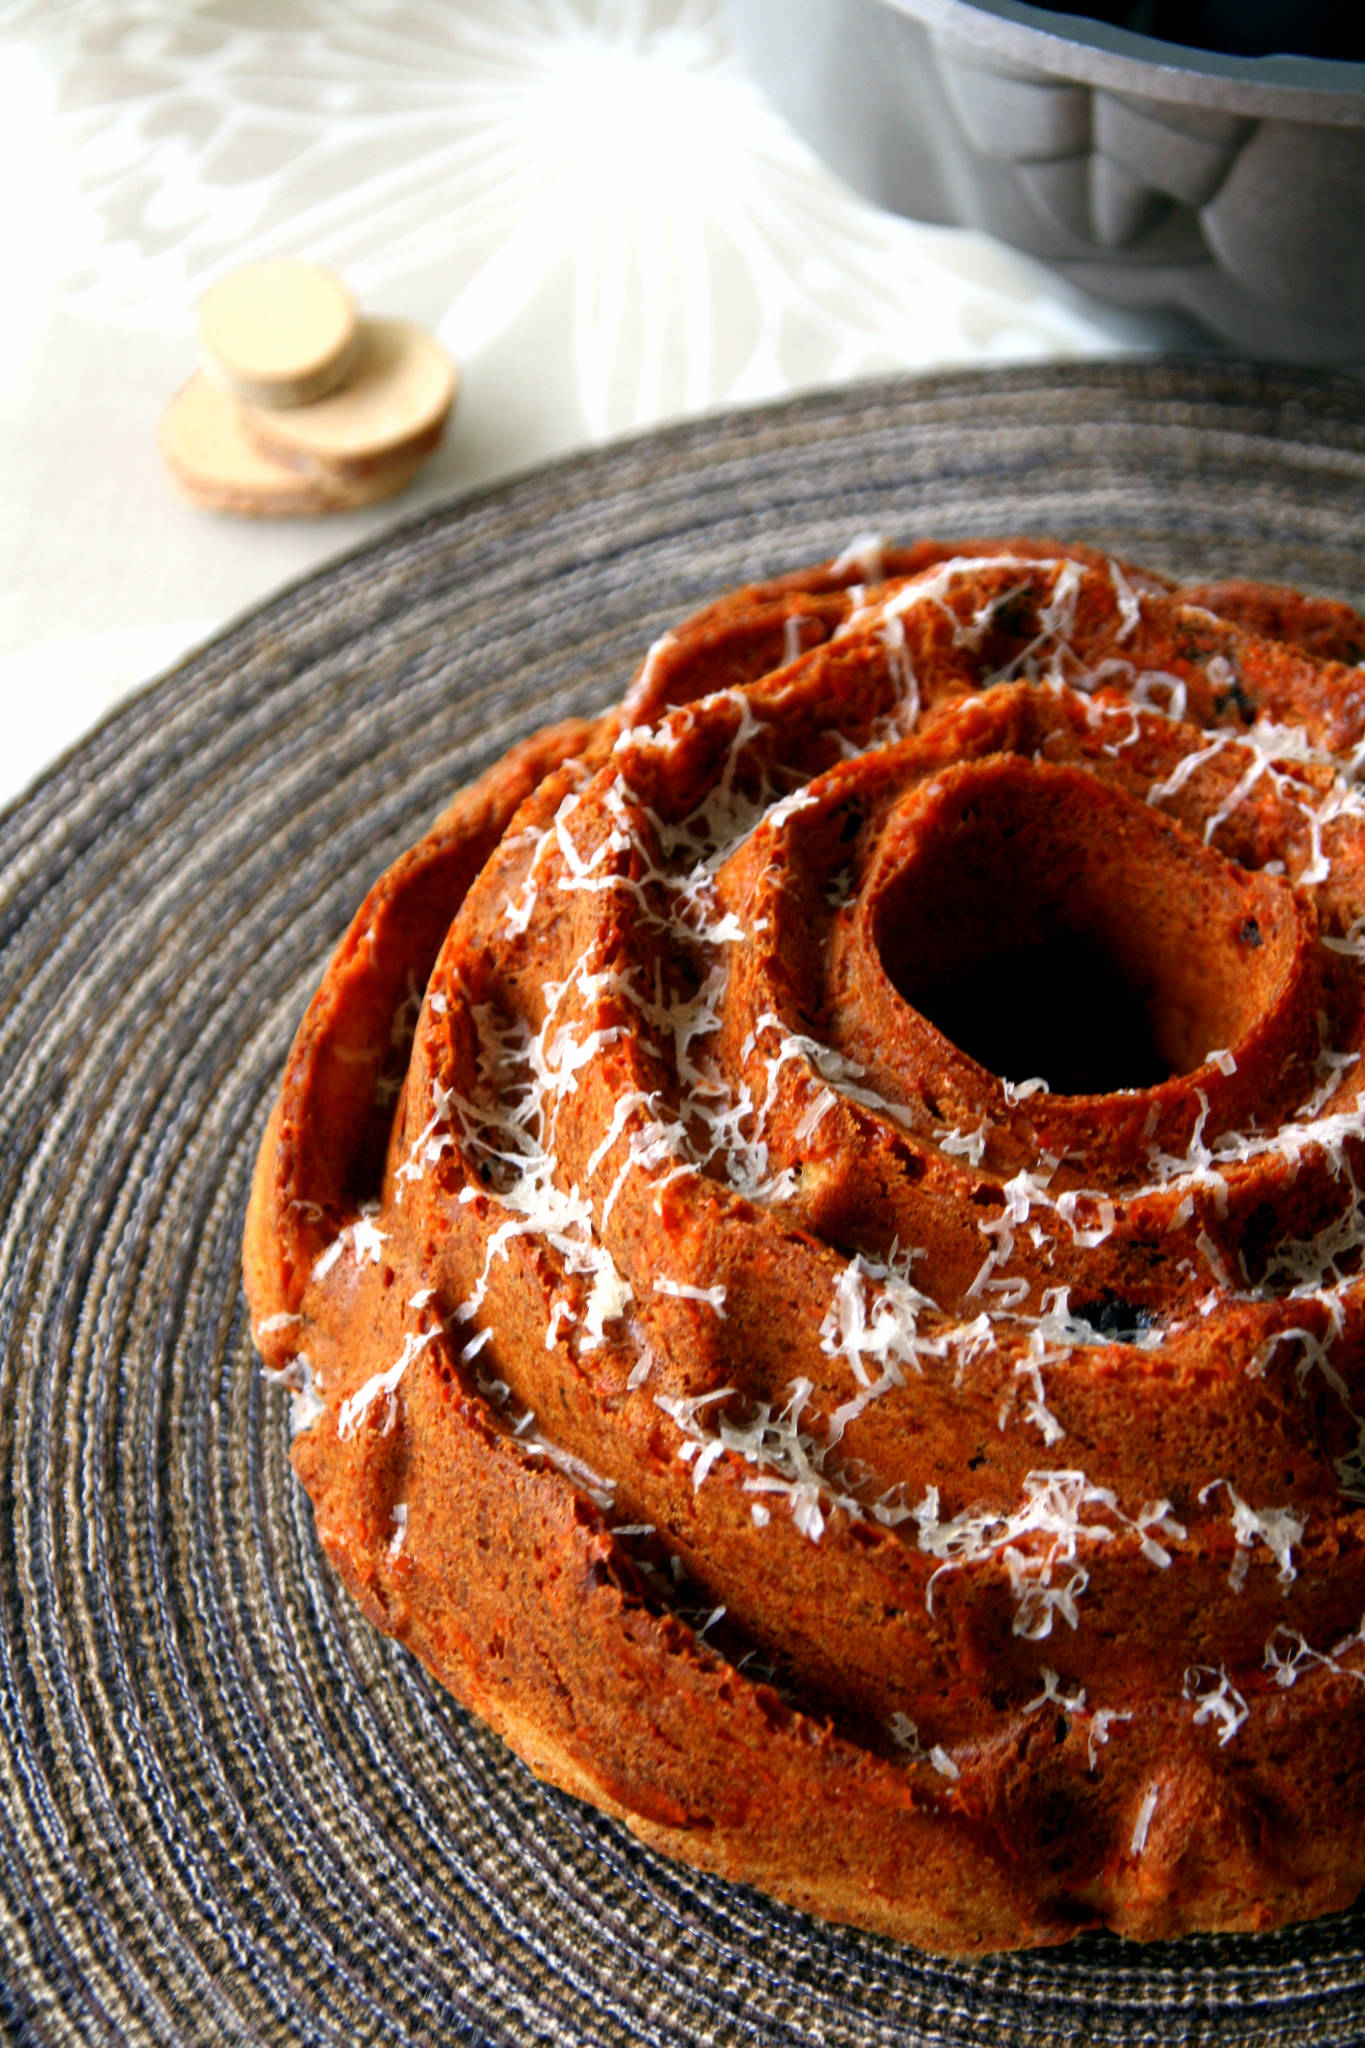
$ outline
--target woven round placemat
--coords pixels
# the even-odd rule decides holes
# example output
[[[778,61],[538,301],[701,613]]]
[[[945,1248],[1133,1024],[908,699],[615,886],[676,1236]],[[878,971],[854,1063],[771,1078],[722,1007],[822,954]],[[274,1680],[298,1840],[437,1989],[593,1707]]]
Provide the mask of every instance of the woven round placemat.
[[[237,1255],[252,1155],[294,1027],[331,947],[371,879],[463,781],[540,721],[611,701],[661,627],[724,586],[831,554],[861,529],[901,535],[1054,530],[1184,572],[1246,571],[1361,600],[1365,397],[1357,386],[1231,367],[1146,362],[896,381],[715,418],[567,462],[432,513],[281,595],[123,708],[0,821],[0,2031],[20,2043],[694,2043],[1337,2044],[1365,2041],[1365,1911],[1260,1938],[1194,1940],[1145,1950],[1090,1936],[1059,1952],[954,1963],[820,1923],[657,1859],[612,1822],[541,1786],[399,1648],[370,1631],[331,1577],[288,1463],[286,1407],[254,1371]]]

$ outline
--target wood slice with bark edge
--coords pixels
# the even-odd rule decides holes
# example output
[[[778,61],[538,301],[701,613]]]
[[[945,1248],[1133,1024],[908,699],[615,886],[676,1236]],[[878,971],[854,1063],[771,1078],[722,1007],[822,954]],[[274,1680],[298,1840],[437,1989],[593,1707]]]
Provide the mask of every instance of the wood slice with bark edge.
[[[164,462],[180,488],[199,505],[251,517],[310,516],[357,509],[398,493],[411,481],[417,462],[403,455],[356,478],[341,478],[314,468],[305,471],[280,463],[258,449],[240,430],[239,409],[234,400],[202,372],[196,372],[173,398],[159,426],[158,443]]]
[[[406,320],[363,320],[354,363],[345,386],[306,408],[245,406],[239,408],[242,431],[266,454],[283,463],[353,481],[397,460],[419,461],[438,445],[456,395],[458,379],[455,366],[435,338]]]

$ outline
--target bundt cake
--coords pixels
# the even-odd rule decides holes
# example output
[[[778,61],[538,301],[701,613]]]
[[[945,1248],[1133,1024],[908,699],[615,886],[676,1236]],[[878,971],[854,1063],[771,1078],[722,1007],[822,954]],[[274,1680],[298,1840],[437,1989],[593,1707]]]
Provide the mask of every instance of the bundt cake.
[[[1341,605],[1238,582],[1184,587],[1082,548],[1018,539],[886,549],[868,539],[830,565],[734,593],[654,643],[617,712],[542,732],[494,766],[370,891],[303,1019],[261,1150],[246,1233],[245,1274],[261,1356],[294,1393],[294,1455],[325,1549],[358,1602],[544,1777],[617,1816],[658,1849],[815,1912],[951,1953],[1055,1942],[1100,1924],[1135,1938],[1261,1928],[1347,1906],[1365,1882],[1365,834],[1365,622]]]

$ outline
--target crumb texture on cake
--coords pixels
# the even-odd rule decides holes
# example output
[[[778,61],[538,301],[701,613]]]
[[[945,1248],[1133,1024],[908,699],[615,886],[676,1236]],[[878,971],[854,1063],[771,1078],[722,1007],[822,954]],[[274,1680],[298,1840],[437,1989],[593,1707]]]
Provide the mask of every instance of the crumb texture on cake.
[[[862,538],[835,562],[726,596],[654,643],[619,710],[540,733],[487,772],[370,891],[302,1022],[258,1160],[244,1256],[256,1338],[269,1374],[293,1391],[296,1463],[328,1554],[358,1602],[545,1777],[618,1816],[660,1850],[819,1913],[953,1953],[1056,1942],[1096,1925],[1139,1939],[1270,1926],[1347,1906],[1365,1883],[1365,725],[1365,622],[1342,605],[1243,583],[1182,586],[1084,548],[1019,538],[893,548]]]

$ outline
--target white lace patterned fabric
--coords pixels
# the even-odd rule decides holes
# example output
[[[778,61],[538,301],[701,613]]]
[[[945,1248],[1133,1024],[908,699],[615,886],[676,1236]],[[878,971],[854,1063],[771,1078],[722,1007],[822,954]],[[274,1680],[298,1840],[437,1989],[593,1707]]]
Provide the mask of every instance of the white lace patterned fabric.
[[[0,230],[7,300],[0,324],[0,700],[6,722],[0,800],[11,795],[114,700],[247,605],[411,507],[571,449],[678,416],[884,371],[1113,349],[1134,339],[1117,315],[1083,308],[1034,265],[975,235],[913,225],[859,201],[821,169],[749,84],[728,41],[718,0],[112,0],[20,0],[0,17],[0,164],[8,197]],[[327,261],[346,274],[366,308],[414,317],[437,329],[465,371],[458,413],[443,451],[399,504],[322,521],[238,522],[182,503],[157,465],[153,435],[161,408],[194,363],[194,307],[207,284],[247,259],[285,252]]]

